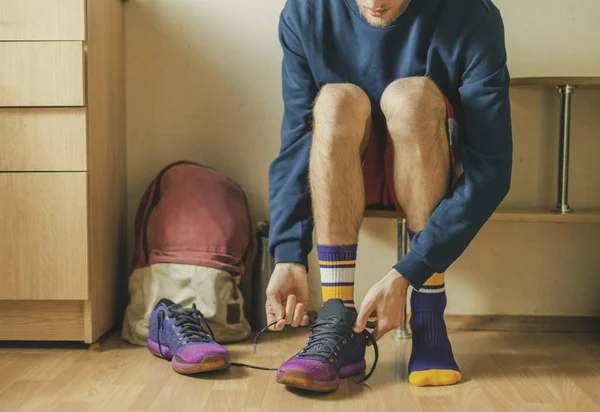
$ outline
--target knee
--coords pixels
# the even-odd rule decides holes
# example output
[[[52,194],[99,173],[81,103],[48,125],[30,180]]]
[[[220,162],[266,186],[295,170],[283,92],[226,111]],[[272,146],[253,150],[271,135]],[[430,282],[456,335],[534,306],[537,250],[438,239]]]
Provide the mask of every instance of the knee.
[[[337,136],[347,139],[353,136],[357,136],[357,145],[362,139],[366,123],[371,114],[371,107],[369,99],[365,92],[357,86],[350,84],[328,84],[322,87],[313,105],[313,117],[316,128],[321,124],[326,124],[335,128],[338,133],[321,133],[314,137],[322,143],[327,142]]]
[[[351,84],[327,84],[321,88],[314,104],[314,117],[326,116],[328,118],[353,118],[358,116],[366,119],[370,114],[370,102],[368,97],[364,91],[358,86]]]
[[[444,123],[446,118],[446,107],[443,95],[435,83],[426,77],[413,77],[396,80],[389,85],[384,92],[381,99],[381,108],[386,118],[389,128],[394,128],[406,131],[406,133],[400,133],[395,135],[416,138],[432,136],[439,130],[440,125]]]

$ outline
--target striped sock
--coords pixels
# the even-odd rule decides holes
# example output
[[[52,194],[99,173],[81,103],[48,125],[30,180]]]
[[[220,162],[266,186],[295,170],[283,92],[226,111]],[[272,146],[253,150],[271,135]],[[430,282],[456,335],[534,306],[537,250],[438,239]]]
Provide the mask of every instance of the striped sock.
[[[462,375],[458,366],[455,361],[444,318],[444,312],[447,302],[447,298],[445,290],[445,273],[434,273],[423,285],[419,291],[413,290],[411,297],[411,310],[410,325],[412,333],[412,351],[409,363],[409,382],[416,386],[441,386],[454,384],[462,380]],[[410,240],[415,234],[409,231]]]
[[[357,244],[337,246],[335,245],[317,245],[317,249],[320,268],[322,288],[322,296],[323,302],[333,299],[341,299],[346,307],[354,307],[354,279],[357,250]]]
[[[410,324],[413,335],[413,344],[411,357],[409,363],[409,383],[418,386],[438,386],[449,385],[459,382],[462,376],[454,358],[443,316],[447,301],[445,289],[445,275],[441,273],[436,273],[427,280],[419,291],[413,290],[411,298],[411,315]]]
[[[434,273],[423,285],[421,289],[417,293],[433,294],[440,293],[445,293],[445,273]]]

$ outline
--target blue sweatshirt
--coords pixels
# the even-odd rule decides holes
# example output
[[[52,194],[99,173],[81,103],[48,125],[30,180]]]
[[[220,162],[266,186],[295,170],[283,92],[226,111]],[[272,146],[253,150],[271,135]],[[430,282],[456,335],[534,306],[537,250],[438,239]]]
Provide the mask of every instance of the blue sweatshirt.
[[[375,121],[381,121],[380,98],[385,88],[395,79],[416,76],[428,76],[439,86],[453,104],[460,127],[460,155],[464,171],[453,190],[440,203],[421,232],[416,233],[410,244],[410,252],[393,266],[418,290],[432,274],[444,272],[464,251],[507,194],[510,186],[512,162],[512,133],[509,96],[509,84],[503,22],[499,11],[490,0],[412,0],[406,11],[388,28],[371,27],[361,14],[354,0],[288,0],[280,17],[279,38],[283,50],[282,79],[284,109],[280,152],[269,168],[271,225],[269,249],[276,262],[297,262],[307,266],[307,256],[312,248],[313,221],[308,183],[308,164],[312,133],[311,126],[312,104],[320,88],[327,83],[352,83],[362,88],[370,98]]]

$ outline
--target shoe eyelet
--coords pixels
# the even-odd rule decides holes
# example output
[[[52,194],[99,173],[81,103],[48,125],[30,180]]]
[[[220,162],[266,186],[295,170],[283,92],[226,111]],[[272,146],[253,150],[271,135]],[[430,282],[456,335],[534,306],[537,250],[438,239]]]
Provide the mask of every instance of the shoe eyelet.
[[[337,350],[341,350],[339,345],[337,345],[336,348]]]
[[[333,363],[334,362],[332,358],[329,359],[330,363]]]
[[[338,353],[334,352],[334,356],[337,356],[337,354]]]
[[[343,344],[346,344],[346,340],[344,338],[343,340]]]

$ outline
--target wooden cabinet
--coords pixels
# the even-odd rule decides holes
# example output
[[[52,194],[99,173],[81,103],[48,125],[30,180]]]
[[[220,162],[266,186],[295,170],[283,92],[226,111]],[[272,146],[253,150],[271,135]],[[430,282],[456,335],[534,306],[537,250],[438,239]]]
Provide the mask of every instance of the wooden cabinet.
[[[0,178],[0,249],[1,275],[0,300],[9,299],[29,300],[62,299],[73,299],[84,300],[88,299],[87,252],[86,173],[1,173]]]
[[[86,19],[85,12],[86,0],[2,0],[2,24],[0,24],[0,41],[23,41],[56,40],[77,40],[82,41],[86,39]],[[105,0],[108,2],[113,0]]]
[[[70,42],[0,42],[0,106],[4,107],[11,106],[20,107],[31,106],[35,107],[54,106],[84,106],[84,52],[82,42]]]
[[[0,171],[87,171],[87,131],[86,108],[0,108]]]
[[[0,320],[0,340],[76,340],[93,342],[114,325],[118,314],[117,287],[126,277],[126,223],[123,37],[123,13],[121,0],[20,0],[3,3],[0,30],[0,180]]]

